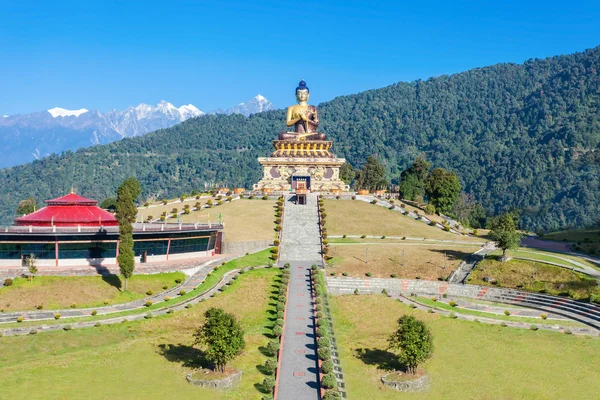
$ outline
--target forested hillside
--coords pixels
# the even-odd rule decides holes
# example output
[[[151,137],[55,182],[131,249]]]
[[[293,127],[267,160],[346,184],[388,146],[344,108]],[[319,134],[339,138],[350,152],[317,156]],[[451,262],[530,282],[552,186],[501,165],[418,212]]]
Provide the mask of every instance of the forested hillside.
[[[600,47],[582,53],[539,60],[530,60],[521,65],[501,64],[453,75],[394,85],[353,95],[341,97],[320,105],[321,128],[334,140],[334,151],[358,168],[370,154],[376,154],[386,167],[392,180],[422,152],[434,166],[451,169],[459,175],[463,188],[494,213],[518,208],[522,210],[522,227],[547,231],[568,227],[579,227],[597,223],[600,207]],[[46,158],[27,165],[0,170],[0,216],[4,223],[10,222],[19,201],[32,195],[39,201],[62,195],[73,186],[83,195],[101,200],[112,194],[124,178],[134,174],[140,180],[145,195],[170,196],[202,188],[206,182],[249,187],[260,178],[261,171],[255,157],[267,155],[271,150],[270,141],[285,127],[283,111],[271,111],[247,117],[218,115],[192,119],[168,129],[111,144]]]

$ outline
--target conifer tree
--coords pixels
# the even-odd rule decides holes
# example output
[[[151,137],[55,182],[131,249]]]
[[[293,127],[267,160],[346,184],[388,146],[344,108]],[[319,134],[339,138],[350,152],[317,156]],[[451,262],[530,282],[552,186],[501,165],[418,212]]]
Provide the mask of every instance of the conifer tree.
[[[141,193],[141,189],[139,183],[136,178],[132,177],[126,179],[117,189],[117,211],[116,215],[119,225],[119,231],[120,235],[118,249],[119,247],[119,254],[117,258],[121,274],[125,281],[124,289],[128,291],[128,279],[132,276],[135,266],[133,244],[133,228],[132,224],[135,220],[137,213],[137,209],[135,205],[135,201]]]

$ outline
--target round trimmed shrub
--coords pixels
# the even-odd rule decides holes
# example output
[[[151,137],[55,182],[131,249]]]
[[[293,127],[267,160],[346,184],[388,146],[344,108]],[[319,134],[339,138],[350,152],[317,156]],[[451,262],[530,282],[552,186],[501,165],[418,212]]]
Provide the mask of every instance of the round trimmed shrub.
[[[67,325],[63,327],[63,330],[68,331],[72,330],[72,329],[71,325]]]
[[[450,312],[449,317],[449,318],[454,319],[458,318],[457,317],[455,313],[454,312]]]
[[[167,285],[163,285],[162,289],[165,290],[169,289],[168,288],[168,286]]]
[[[174,311],[173,309],[169,309],[168,311],[167,309],[167,314],[171,314],[175,312]]]
[[[148,300],[147,302],[146,300],[145,306],[148,307],[149,307],[153,304],[152,301]]]
[[[544,313],[539,316],[544,320],[548,319],[547,318],[547,314]]]
[[[532,324],[529,329],[535,331],[537,331],[539,329],[536,325]]]
[[[186,294],[187,293],[185,289],[182,289],[179,291],[179,295],[182,296]]]
[[[91,313],[92,317],[93,316],[97,315],[97,310],[93,310]]]
[[[395,274],[391,274],[390,277],[392,278],[396,278],[397,276],[397,274],[393,273]]]
[[[504,310],[504,315],[508,316],[511,315],[510,311],[506,310]]]
[[[35,329],[31,330],[29,333],[30,335],[34,335],[38,333],[39,332]]]
[[[324,327],[320,327],[317,332],[317,336],[320,338],[330,338],[331,336],[331,334],[328,327],[326,326],[322,326]]]
[[[564,332],[564,334],[571,335],[572,333],[569,329],[565,329]]]
[[[322,387],[326,389],[331,389],[337,386],[337,382],[335,377],[331,374],[326,374],[328,375],[323,376],[322,381]]]
[[[318,348],[317,352],[319,359],[323,360],[324,361],[330,360],[331,356],[331,352],[329,348]]]
[[[285,314],[283,311],[278,311],[277,313],[277,317],[280,318],[284,318]]]
[[[171,298],[168,296],[167,295],[164,299],[164,301],[168,302],[168,300],[169,302]]]
[[[324,338],[320,338],[317,340],[317,344],[319,348],[323,347],[324,348],[329,348],[331,343],[331,340],[328,338],[326,338],[322,337]]]
[[[154,315],[150,312],[149,312],[143,317],[146,319],[151,319],[153,316]]]
[[[277,363],[275,360],[271,359],[267,359],[263,366],[265,371],[268,375],[273,375],[275,372],[277,368]]]
[[[285,303],[279,302],[278,302],[276,306],[277,311],[281,311],[285,310]]]
[[[327,390],[322,399],[323,400],[341,400],[341,395],[335,390]]]
[[[322,310],[322,306],[321,304],[317,304],[315,307],[316,312],[317,311],[321,311]]]
[[[182,279],[178,279],[180,278],[174,280],[174,281],[176,284],[180,284],[182,281]]]
[[[267,352],[272,356],[276,356],[280,348],[280,344],[279,341],[275,340],[271,340],[267,345]]]
[[[272,332],[275,337],[279,337],[283,334],[283,330],[281,326],[277,325],[273,328]]]
[[[452,307],[457,307],[457,303],[455,301],[451,300],[448,304]]]
[[[319,319],[324,317],[324,315],[322,311],[318,311],[316,315],[317,315],[317,319],[318,317]]]
[[[146,293],[146,295],[150,296],[153,295],[153,291],[152,290],[148,290]]]
[[[500,326],[505,327],[507,327],[507,324],[504,322],[503,321],[500,325]]]
[[[38,306],[37,304],[36,309],[40,310],[43,309],[43,305],[41,304],[39,305]]]
[[[367,277],[371,277],[372,275],[372,273],[371,272],[367,272],[366,275]]]
[[[21,316],[19,316],[16,321],[19,323],[23,322],[23,317]]]
[[[347,272],[343,272],[342,275],[346,277],[347,275],[348,277],[348,273]]]
[[[318,319],[317,324],[316,322],[317,327],[322,328],[320,327],[329,326],[328,320],[325,318],[320,318],[322,319]]]
[[[333,371],[334,367],[333,361],[329,360],[324,362],[323,361],[321,368],[323,374],[328,374]]]
[[[109,303],[108,299],[107,301],[106,299],[103,303],[105,304],[103,305],[108,305]]]
[[[101,325],[100,321],[99,323],[98,321],[95,325],[94,323],[94,327],[100,327]]]
[[[72,308],[76,308],[77,306],[77,304],[76,303],[72,303],[70,307]]]
[[[262,385],[263,389],[267,392],[272,392],[276,384],[276,383],[275,379],[271,378],[265,378],[262,383]]]
[[[12,286],[13,282],[13,279],[9,278],[6,278],[4,281],[4,286]]]
[[[61,314],[59,313],[58,313],[54,314],[55,321],[56,320],[57,320],[61,318]]]
[[[276,325],[279,326],[281,326],[281,328],[284,324],[284,320],[280,318],[279,317],[276,321]]]

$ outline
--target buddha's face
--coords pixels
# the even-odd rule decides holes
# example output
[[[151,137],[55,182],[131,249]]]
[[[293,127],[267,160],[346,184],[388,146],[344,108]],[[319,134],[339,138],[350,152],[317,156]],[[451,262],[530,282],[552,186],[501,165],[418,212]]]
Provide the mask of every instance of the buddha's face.
[[[306,89],[302,89],[304,90],[297,90],[296,93],[296,97],[299,103],[300,102],[304,102],[308,101],[309,97],[309,91]]]

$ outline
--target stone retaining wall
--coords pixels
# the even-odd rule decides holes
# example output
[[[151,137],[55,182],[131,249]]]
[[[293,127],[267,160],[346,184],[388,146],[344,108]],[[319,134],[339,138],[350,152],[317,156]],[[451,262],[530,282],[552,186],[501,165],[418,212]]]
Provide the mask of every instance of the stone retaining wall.
[[[424,375],[420,377],[413,380],[403,381],[390,381],[386,380],[387,375],[381,378],[383,384],[396,390],[404,392],[419,392],[424,391],[428,388],[430,380],[428,375]]]
[[[221,389],[223,390],[232,388],[240,382],[242,378],[242,370],[237,370],[234,374],[222,379],[213,379],[209,380],[195,379],[191,376],[194,374],[187,374],[186,379],[191,385],[202,387],[214,389]]]
[[[253,253],[260,250],[273,246],[273,239],[267,240],[259,240],[251,241],[235,242],[231,242],[225,241],[223,245],[223,249],[222,253],[227,254],[238,254]]]

